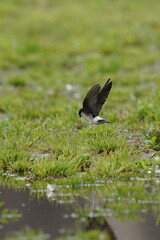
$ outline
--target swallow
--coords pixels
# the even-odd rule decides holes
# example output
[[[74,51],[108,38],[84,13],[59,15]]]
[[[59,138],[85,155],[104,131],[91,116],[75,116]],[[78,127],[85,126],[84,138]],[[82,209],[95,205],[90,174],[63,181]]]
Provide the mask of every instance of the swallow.
[[[110,91],[112,87],[112,81],[110,81],[110,77],[108,80],[102,88],[101,88],[100,84],[97,84],[92,87],[88,92],[85,97],[83,101],[83,108],[80,109],[78,113],[79,115],[79,117],[84,117],[89,121],[91,126],[105,123],[109,123],[109,121],[107,121],[99,116],[99,114],[105,102],[108,97]]]

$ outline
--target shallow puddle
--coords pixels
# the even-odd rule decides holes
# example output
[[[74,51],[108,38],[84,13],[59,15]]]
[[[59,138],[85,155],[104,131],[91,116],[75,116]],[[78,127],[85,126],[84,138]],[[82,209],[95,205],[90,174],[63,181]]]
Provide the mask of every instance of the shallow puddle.
[[[47,181],[37,180],[35,181],[31,178],[17,176],[9,174],[0,177],[0,233],[1,239],[71,239],[69,236],[74,236],[72,239],[91,239],[83,235],[91,231],[98,231],[98,239],[139,240],[158,240],[160,235],[159,214],[160,205],[159,190],[159,183],[153,179],[132,179],[132,181],[119,180],[97,181],[93,183],[74,185],[58,185],[53,181]],[[79,233],[81,237],[75,238]]]
[[[54,203],[50,203],[45,197],[40,199],[34,198],[29,195],[29,190],[16,191],[12,189],[6,189],[2,187],[0,189],[0,197],[1,201],[5,202],[4,208],[14,209],[18,209],[20,212],[22,217],[13,222],[13,220],[7,224],[1,224],[0,233],[1,239],[9,234],[7,233],[13,233],[21,230],[25,228],[29,228],[35,230],[41,229],[45,235],[45,236],[54,238],[58,236],[63,232],[64,233],[67,228],[72,227],[74,223],[74,218],[66,218],[65,215],[70,215],[72,212],[72,206],[67,206],[59,204]]]

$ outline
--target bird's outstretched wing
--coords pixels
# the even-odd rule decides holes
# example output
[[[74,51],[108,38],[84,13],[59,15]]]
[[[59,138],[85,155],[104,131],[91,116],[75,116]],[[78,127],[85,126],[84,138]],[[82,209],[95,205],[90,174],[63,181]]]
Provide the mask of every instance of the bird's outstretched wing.
[[[102,87],[98,84],[94,86],[88,91],[88,94],[87,92],[86,96],[83,102],[83,108],[86,113],[91,113],[91,114],[96,116],[97,106],[97,104],[98,94],[101,88]]]
[[[99,113],[102,108],[102,107],[106,100],[112,87],[112,80],[111,82],[109,78],[108,80],[103,87],[99,93],[98,93],[96,106],[95,108],[96,110],[95,114],[96,114],[97,117]]]

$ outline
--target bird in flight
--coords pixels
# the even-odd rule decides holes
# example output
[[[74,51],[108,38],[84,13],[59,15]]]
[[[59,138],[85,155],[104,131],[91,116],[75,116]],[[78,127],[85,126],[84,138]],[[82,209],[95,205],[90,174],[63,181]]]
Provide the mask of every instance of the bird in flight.
[[[88,120],[89,120],[91,126],[93,125],[97,125],[105,123],[109,123],[109,122],[99,116],[99,112],[101,111],[103,105],[108,97],[110,91],[112,87],[112,80],[111,82],[109,78],[108,80],[102,88],[101,87],[99,84],[94,85],[88,92],[86,95],[84,100],[83,101],[83,108],[80,109],[78,115],[79,113],[79,117],[83,116]]]

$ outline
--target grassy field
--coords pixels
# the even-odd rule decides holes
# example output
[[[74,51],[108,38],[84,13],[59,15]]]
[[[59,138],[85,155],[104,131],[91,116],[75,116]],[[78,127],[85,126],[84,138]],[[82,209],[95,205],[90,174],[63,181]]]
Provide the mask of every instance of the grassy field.
[[[38,0],[32,1],[6,0],[0,2],[0,95],[0,117],[1,147],[0,162],[1,172],[10,171],[20,174],[32,174],[38,177],[53,177],[70,182],[92,181],[96,178],[106,179],[106,177],[127,177],[141,175],[146,177],[148,170],[154,174],[159,165],[160,143],[160,57],[160,24],[159,20],[160,4],[159,0],[152,1],[146,0],[129,1],[125,0],[110,1],[106,0],[76,0],[53,0]],[[111,122],[88,130],[88,123],[78,118],[77,112],[81,107],[82,101],[89,88],[97,83],[104,84],[109,77],[113,82],[113,87],[107,103],[100,114]]]

